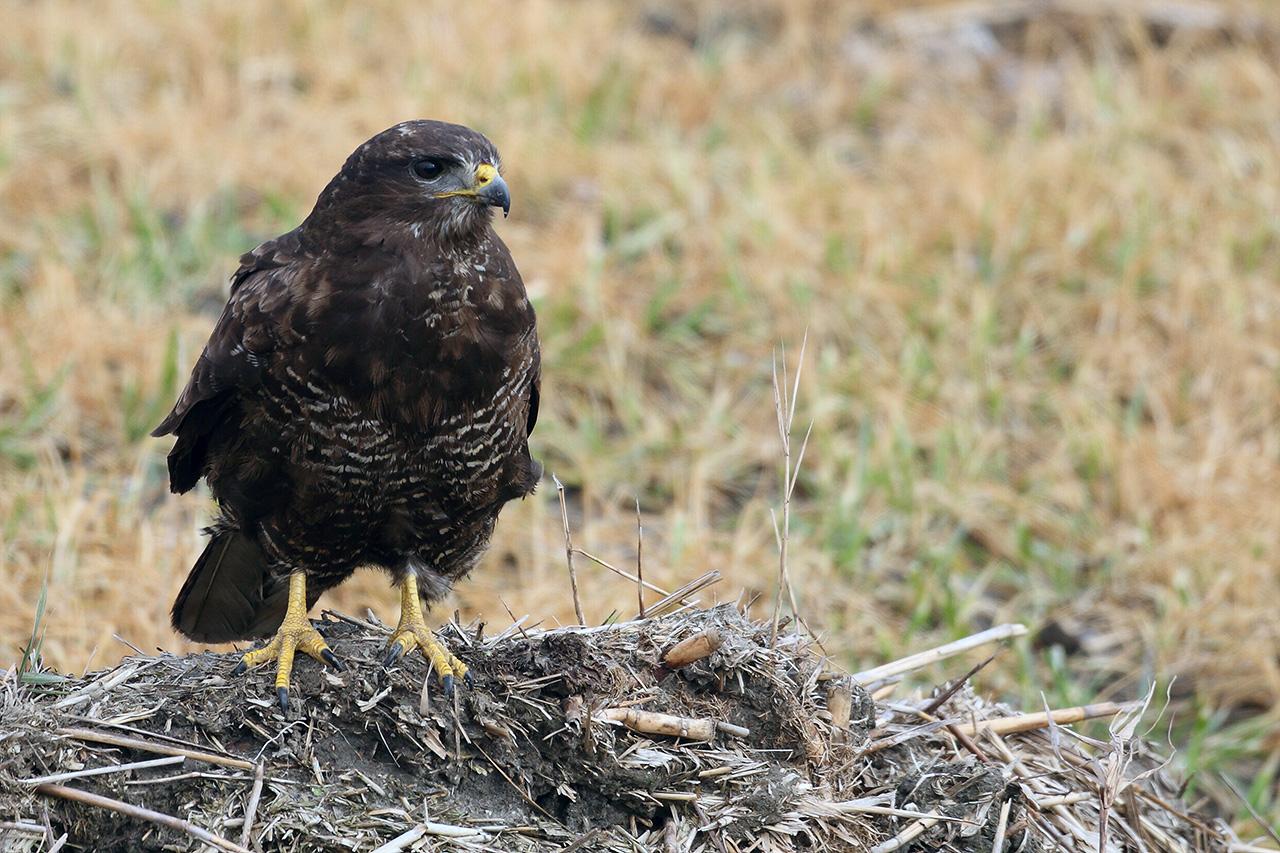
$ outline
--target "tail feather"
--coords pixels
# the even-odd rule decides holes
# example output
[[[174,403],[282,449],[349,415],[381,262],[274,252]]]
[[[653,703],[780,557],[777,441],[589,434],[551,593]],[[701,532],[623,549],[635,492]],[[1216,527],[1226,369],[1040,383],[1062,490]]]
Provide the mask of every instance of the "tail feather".
[[[173,605],[172,624],[177,631],[194,640],[212,643],[254,638],[271,635],[283,621],[287,605],[287,586],[268,572],[268,560],[259,545],[249,536],[236,528],[213,528],[211,539],[189,574]]]

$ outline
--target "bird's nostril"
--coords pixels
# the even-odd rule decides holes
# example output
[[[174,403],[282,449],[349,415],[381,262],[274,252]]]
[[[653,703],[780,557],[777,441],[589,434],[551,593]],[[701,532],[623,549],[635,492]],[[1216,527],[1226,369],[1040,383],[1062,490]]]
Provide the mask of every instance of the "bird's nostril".
[[[485,163],[480,165],[476,168],[475,175],[478,186],[482,187],[490,183],[497,175],[497,170],[490,164]]]

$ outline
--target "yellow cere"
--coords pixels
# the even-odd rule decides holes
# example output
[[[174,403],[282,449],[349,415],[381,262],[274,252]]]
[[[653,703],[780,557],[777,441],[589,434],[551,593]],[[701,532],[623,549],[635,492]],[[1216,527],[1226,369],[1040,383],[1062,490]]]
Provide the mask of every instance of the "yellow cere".
[[[491,182],[498,174],[497,170],[492,164],[482,163],[476,167],[475,174],[476,183],[474,187],[464,189],[441,192],[435,194],[436,199],[456,196],[472,196]]]
[[[477,187],[484,187],[494,179],[498,174],[497,170],[492,164],[486,163],[479,164],[475,171],[475,176],[477,183]]]

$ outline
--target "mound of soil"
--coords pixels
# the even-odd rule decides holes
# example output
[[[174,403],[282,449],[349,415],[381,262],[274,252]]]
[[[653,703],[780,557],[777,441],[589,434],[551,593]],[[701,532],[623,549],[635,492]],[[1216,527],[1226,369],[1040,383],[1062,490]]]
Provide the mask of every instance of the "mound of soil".
[[[31,686],[11,672],[0,693],[0,851],[67,850],[124,851],[204,849],[282,851],[468,849],[515,851],[980,850],[1096,849],[1100,837],[1110,850],[1226,850],[1233,837],[1222,827],[1184,812],[1160,767],[1128,730],[1107,744],[1070,736],[1061,728],[1003,736],[977,722],[1011,716],[1011,710],[984,702],[962,687],[947,698],[874,703],[864,686],[888,695],[892,688],[831,671],[809,640],[748,621],[731,606],[609,626],[526,632],[515,626],[489,639],[477,628],[445,627],[441,638],[472,667],[476,683],[446,696],[435,686],[420,655],[383,668],[386,626],[326,612],[316,624],[348,667],[338,674],[302,657],[296,669],[288,716],[274,702],[270,667],[233,679],[234,654],[139,656],[93,677]]]

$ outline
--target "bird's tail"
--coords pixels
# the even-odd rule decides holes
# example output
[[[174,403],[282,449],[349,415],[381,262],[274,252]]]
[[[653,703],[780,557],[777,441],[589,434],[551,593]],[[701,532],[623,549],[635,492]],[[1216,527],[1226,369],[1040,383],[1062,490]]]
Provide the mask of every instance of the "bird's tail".
[[[268,558],[254,538],[234,527],[219,526],[209,529],[210,541],[194,565],[176,598],[172,610],[172,626],[185,636],[200,642],[214,643],[268,636],[276,630],[283,620],[287,606],[287,576],[278,578],[270,571]]]

